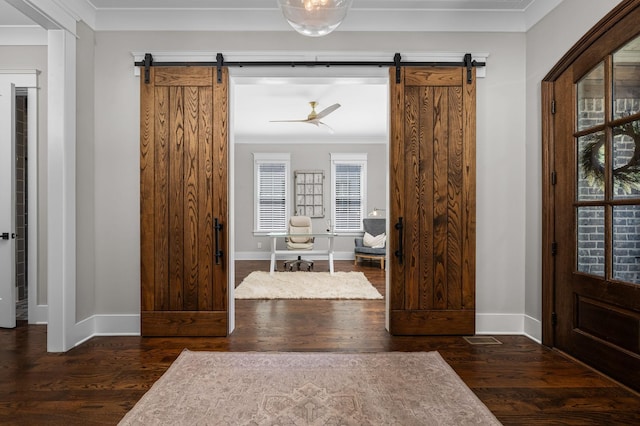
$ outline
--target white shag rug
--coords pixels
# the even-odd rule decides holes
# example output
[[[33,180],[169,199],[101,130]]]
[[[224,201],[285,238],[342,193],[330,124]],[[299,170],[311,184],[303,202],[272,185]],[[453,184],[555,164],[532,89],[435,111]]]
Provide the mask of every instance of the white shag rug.
[[[271,275],[264,271],[254,271],[247,276],[235,290],[235,299],[383,299],[382,295],[371,284],[362,272],[336,272],[332,275],[328,272],[275,272]]]

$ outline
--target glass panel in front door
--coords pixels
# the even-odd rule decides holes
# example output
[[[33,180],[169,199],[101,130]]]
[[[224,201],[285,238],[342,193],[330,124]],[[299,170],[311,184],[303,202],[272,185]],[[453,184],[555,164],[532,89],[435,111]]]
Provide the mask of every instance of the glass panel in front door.
[[[600,63],[577,83],[577,88],[578,98],[577,102],[578,116],[578,131],[585,130],[604,123],[605,87],[604,74],[604,63]]]
[[[577,207],[577,243],[578,247],[577,264],[577,270],[580,272],[601,277],[605,276],[605,214],[604,207],[598,206]]]
[[[624,281],[636,284],[640,284],[640,205],[613,206],[613,278],[617,280]]]
[[[640,198],[640,120],[637,120],[613,127],[613,159],[612,163],[613,171],[614,198],[619,199]]]
[[[614,106],[613,111],[615,119],[623,118],[640,112],[640,37],[633,40],[617,51],[613,56],[613,92]]]
[[[604,191],[605,149],[605,133],[601,131],[585,135],[578,138],[577,167],[578,173],[577,192],[577,201],[604,201]]]
[[[640,284],[640,42],[639,36],[599,63],[576,83],[576,148],[575,156],[576,172],[575,176],[576,270],[581,273],[612,280]]]

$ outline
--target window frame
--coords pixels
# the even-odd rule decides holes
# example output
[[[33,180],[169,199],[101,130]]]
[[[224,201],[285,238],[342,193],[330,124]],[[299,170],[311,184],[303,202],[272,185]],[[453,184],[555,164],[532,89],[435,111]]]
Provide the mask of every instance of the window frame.
[[[254,171],[254,228],[253,233],[256,235],[266,235],[271,232],[283,232],[287,230],[287,224],[291,211],[291,157],[290,153],[253,153]],[[284,179],[284,209],[283,224],[282,228],[267,228],[261,227],[260,212],[259,213],[261,195],[260,188],[260,164],[281,164],[285,166]]]
[[[363,224],[363,220],[366,216],[367,196],[367,153],[330,153],[331,163],[331,228],[333,232],[345,235],[352,234],[361,235],[364,231]],[[360,179],[360,219],[358,228],[349,228],[341,229],[336,227],[337,223],[337,213],[336,209],[337,205],[336,201],[338,196],[337,192],[336,167],[339,164],[344,164],[357,165],[361,166]]]

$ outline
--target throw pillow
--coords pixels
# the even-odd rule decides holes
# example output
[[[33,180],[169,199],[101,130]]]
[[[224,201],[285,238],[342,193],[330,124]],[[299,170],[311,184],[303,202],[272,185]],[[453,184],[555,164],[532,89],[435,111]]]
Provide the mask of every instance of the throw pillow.
[[[386,241],[386,234],[384,233],[373,237],[370,233],[365,232],[363,239],[363,245],[367,247],[376,248],[384,248]]]

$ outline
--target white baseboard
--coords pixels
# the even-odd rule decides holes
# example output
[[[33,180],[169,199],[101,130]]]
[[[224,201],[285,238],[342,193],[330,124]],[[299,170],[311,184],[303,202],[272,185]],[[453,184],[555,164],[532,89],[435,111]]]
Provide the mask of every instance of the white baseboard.
[[[496,335],[515,334],[524,335],[524,320],[522,314],[492,314],[476,313],[476,334],[491,334]]]
[[[524,334],[531,339],[538,343],[542,343],[542,322],[539,320],[529,316],[529,315],[524,314]]]
[[[28,322],[30,324],[48,324],[48,305],[35,305],[35,307],[29,311],[29,315]]]
[[[525,314],[476,314],[476,334],[483,335],[523,335],[538,343],[541,343],[541,336],[542,322]]]
[[[120,315],[96,315],[88,318],[77,323],[74,329],[74,340],[75,342],[73,346],[77,346],[96,336],[140,336],[140,314],[122,314]]]
[[[96,316],[96,322],[95,335],[128,335],[139,336],[141,332],[140,327],[140,314],[128,314],[126,315],[102,315]]]
[[[121,315],[96,315],[77,323],[74,331],[76,346],[95,336],[140,336],[140,314],[123,314]],[[541,342],[541,322],[527,315],[521,314],[476,314],[476,334],[481,335],[524,335],[539,343]]]
[[[251,252],[235,252],[235,260],[270,260],[270,252],[264,251],[255,251]],[[334,252],[334,260],[354,260],[354,255],[353,251],[349,251],[345,252]],[[328,256],[324,255],[311,255],[305,256],[313,260],[326,260]]]

